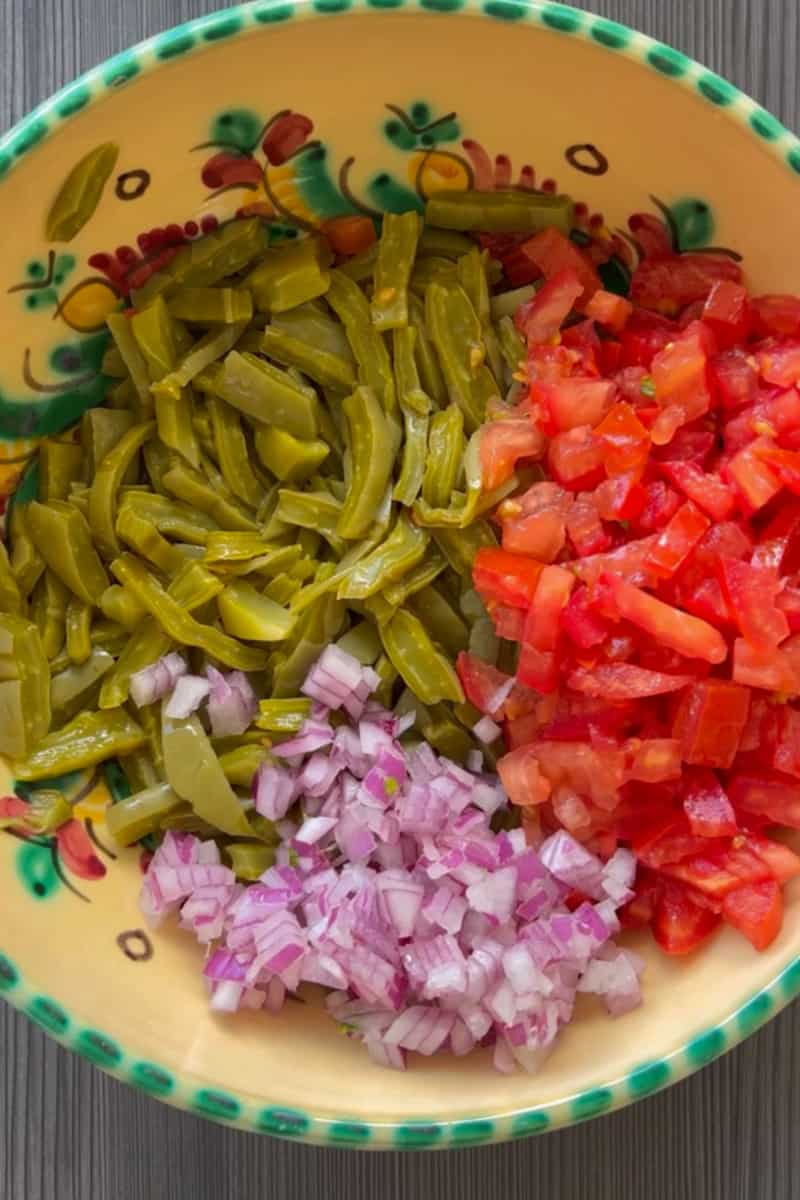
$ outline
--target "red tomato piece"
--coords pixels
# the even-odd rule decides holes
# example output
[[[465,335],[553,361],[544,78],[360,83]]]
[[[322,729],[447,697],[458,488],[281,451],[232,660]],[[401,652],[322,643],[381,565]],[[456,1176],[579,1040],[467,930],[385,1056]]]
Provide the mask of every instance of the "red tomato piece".
[[[548,342],[558,334],[562,324],[583,292],[583,286],[574,270],[566,269],[552,275],[533,297],[518,308],[514,318],[517,329],[530,345]]]
[[[702,320],[711,327],[721,347],[732,346],[744,340],[748,334],[750,323],[750,306],[747,290],[740,284],[727,279],[716,281],[712,287],[705,302],[702,312]]]
[[[708,364],[709,355],[714,352],[713,336],[697,321],[654,357],[651,368],[658,403],[663,408],[678,408],[683,415],[682,425],[701,416],[709,410],[712,400]],[[663,445],[670,438],[658,439],[653,428],[653,441]]]
[[[755,403],[758,391],[758,378],[751,357],[739,347],[726,350],[712,358],[710,362],[710,373],[715,386],[715,390],[724,408],[737,409],[744,405]]]
[[[678,691],[692,682],[692,675],[672,675],[647,669],[631,664],[624,663],[609,665],[600,664],[592,668],[579,667],[570,674],[567,681],[569,687],[588,696],[606,699],[611,702],[622,699],[632,699],[660,695]]]
[[[633,305],[623,297],[598,288],[594,293],[584,310],[588,318],[597,322],[614,333],[620,333],[623,329],[633,310]]]
[[[748,515],[752,515],[763,507],[780,492],[782,485],[778,476],[769,464],[763,459],[761,451],[775,449],[774,443],[767,438],[758,438],[739,451],[727,464],[726,473],[737,493],[742,510]]]
[[[717,630],[704,621],[674,608],[618,576],[609,573],[602,577],[611,593],[617,614],[623,619],[630,621],[665,645],[690,658],[699,658],[714,664],[722,663],[727,656],[727,647],[724,640]]]
[[[681,497],[662,480],[655,480],[643,484],[646,496],[644,507],[634,522],[632,523],[637,532],[648,533],[662,529],[677,511],[681,504]]]
[[[738,830],[735,812],[719,780],[712,770],[701,768],[685,770],[682,785],[683,809],[688,819],[691,832],[699,837],[716,838],[735,835]]]
[[[696,766],[728,768],[733,764],[749,714],[750,695],[747,688],[721,679],[706,679],[695,683],[684,693],[673,723],[673,735],[681,741],[683,761]]]
[[[527,689],[522,687],[506,674],[472,654],[460,652],[456,661],[456,668],[467,699],[481,712],[500,720],[512,720],[535,711],[539,698]]]
[[[747,814],[765,817],[772,823],[800,829],[800,783],[794,779],[779,775],[773,772],[763,771],[759,776],[737,772],[729,779],[727,789],[730,801],[744,824]]]
[[[800,712],[785,705],[780,707],[774,716],[771,730],[773,743],[772,764],[776,770],[784,774],[800,779]]]
[[[483,426],[480,436],[480,462],[482,487],[486,491],[493,491],[511,478],[519,460],[540,459],[544,449],[544,437],[541,431],[535,427],[528,418],[489,422]]]
[[[757,451],[758,457],[776,476],[780,484],[796,495],[800,493],[800,452],[766,446]]]
[[[727,922],[742,933],[758,951],[763,951],[774,941],[781,929],[783,918],[783,903],[780,885],[774,879],[761,882],[745,884],[729,893],[723,900],[723,916]]]
[[[663,880],[656,874],[640,867],[634,882],[634,897],[618,911],[618,917],[623,928],[633,930],[646,928],[652,922],[660,893],[664,885]]]
[[[648,495],[639,482],[639,471],[614,476],[606,480],[595,489],[594,498],[600,517],[609,521],[628,521],[636,518],[643,509]]]
[[[672,955],[682,955],[693,951],[715,931],[721,921],[718,916],[693,898],[685,886],[673,880],[665,880],[661,893],[656,904],[652,927],[655,939],[665,952]]]
[[[719,561],[719,576],[723,592],[742,634],[757,651],[769,652],[789,636],[790,630],[785,614],[778,609],[775,602],[782,587],[777,571],[766,567],[753,566],[740,560],[723,557]]]
[[[629,297],[635,304],[672,316],[694,301],[705,301],[717,281],[724,280],[740,283],[741,271],[737,264],[728,257],[700,253],[679,254],[647,259],[641,262],[633,273]]]
[[[766,295],[752,299],[751,303],[756,331],[763,335],[791,336],[800,334],[800,298],[790,295]]]
[[[502,544],[504,549],[516,554],[529,555],[543,563],[552,563],[558,556],[566,541],[565,522],[563,514],[553,509],[542,512],[505,519],[502,526]]]
[[[670,578],[688,558],[710,526],[710,521],[691,501],[687,501],[674,515],[662,531],[648,555],[646,562],[656,575],[662,578]]]
[[[546,431],[552,433],[562,432],[586,425],[594,427],[612,406],[615,390],[613,381],[587,378],[572,378],[553,383],[533,382],[530,392],[531,401],[540,406]]]
[[[627,778],[632,781],[648,784],[656,784],[678,779],[681,775],[681,763],[680,744],[677,739],[667,738],[647,738],[633,749],[633,757],[627,771]]]
[[[523,746],[503,756],[497,763],[497,770],[504,788],[511,802],[521,807],[542,804],[548,800],[551,792],[551,783],[543,776],[534,746]]]
[[[547,464],[551,475],[563,486],[574,491],[590,490],[603,479],[603,451],[594,438],[591,425],[581,425],[562,433],[557,434],[550,440],[547,453]]]
[[[800,632],[800,588],[786,584],[776,599],[776,605],[786,618],[791,632]]]
[[[620,337],[621,349],[620,367],[625,368],[642,368],[649,370],[655,355],[665,347],[678,334],[678,327],[671,321],[662,316],[639,309],[635,309]]]
[[[703,467],[716,442],[715,434],[707,430],[684,427],[679,429],[667,446],[657,447],[654,451],[653,456],[658,462],[681,463],[691,463],[698,467]]]
[[[571,240],[554,227],[548,227],[525,242],[522,247],[523,252],[541,271],[548,280],[568,269],[580,280],[582,290],[576,307],[581,311],[591,297],[601,286],[599,276],[591,263]]]
[[[574,643],[583,649],[590,649],[604,642],[610,633],[610,625],[600,618],[594,610],[590,600],[588,590],[583,586],[572,592],[568,603],[561,614],[561,628]]]
[[[648,554],[657,539],[656,535],[649,536],[626,543],[613,550],[588,555],[568,563],[579,579],[590,584],[595,583],[605,572],[616,572],[632,582],[643,584],[654,582],[654,577],[646,564]]]
[[[540,651],[554,651],[559,640],[561,615],[568,602],[576,580],[573,573],[560,566],[548,565],[542,570],[532,602],[526,618],[523,643]]]
[[[599,746],[594,746],[583,741],[564,741],[542,740],[532,744],[529,749],[537,758],[542,772],[554,787],[563,785],[570,788],[580,795],[591,799],[594,804],[607,811],[613,810],[619,801],[619,790],[624,781],[625,756],[621,749],[612,744]]]
[[[337,217],[325,222],[322,227],[325,236],[335,254],[345,257],[352,256],[367,250],[377,239],[374,221],[369,217],[351,215]]]
[[[490,610],[490,615],[498,637],[512,641],[521,641],[523,635],[525,615],[524,610],[520,608],[513,608],[506,605],[494,604]]]
[[[668,461],[660,463],[660,470],[675,487],[717,521],[723,521],[730,517],[736,507],[736,500],[734,495],[718,475],[705,471],[695,463],[687,461]]]
[[[473,583],[486,604],[493,602],[514,607],[527,609],[533,597],[543,565],[529,558],[491,547],[484,547],[478,551],[473,566]]]
[[[755,353],[761,378],[770,384],[786,388],[790,387],[800,382],[800,344],[794,341],[781,341],[766,346]]]
[[[520,683],[545,695],[555,692],[559,684],[560,670],[559,659],[554,651],[543,651],[523,641],[520,651],[517,669],[517,678]]]
[[[800,875],[800,857],[786,845],[751,831],[747,836],[747,842],[750,849],[764,861],[772,876],[780,883],[784,883]]]
[[[606,532],[596,507],[591,498],[579,495],[568,512],[566,518],[566,530],[577,554],[590,556],[602,554],[612,546],[611,536]]]
[[[594,437],[601,450],[606,473],[610,476],[623,475],[630,472],[641,473],[648,460],[651,443],[649,432],[639,419],[631,405],[623,401],[617,401],[594,430]]]
[[[786,694],[793,694],[800,690],[800,676],[790,657],[779,647],[768,651],[758,650],[744,638],[739,638],[734,642],[733,655],[733,678],[738,684]]]

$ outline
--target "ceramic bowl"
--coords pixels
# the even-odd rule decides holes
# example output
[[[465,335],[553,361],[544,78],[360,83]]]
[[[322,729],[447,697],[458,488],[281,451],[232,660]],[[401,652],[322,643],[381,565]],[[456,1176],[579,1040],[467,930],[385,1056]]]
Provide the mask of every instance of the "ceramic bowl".
[[[0,141],[0,488],[15,490],[41,436],[62,430],[103,397],[104,318],[132,282],[142,282],[168,248],[245,209],[277,224],[317,225],[350,212],[408,208],[436,189],[531,187],[569,192],[576,201],[576,239],[615,239],[614,269],[623,280],[636,258],[636,233],[644,220],[663,222],[679,249],[723,248],[741,255],[751,285],[776,292],[799,287],[800,245],[793,223],[800,192],[800,143],[772,117],[731,85],[678,53],[622,26],[554,3],[508,0],[260,0],[179,27],[111,59],[44,104]],[[61,778],[59,785],[74,803],[74,819],[54,837],[25,839],[0,833],[0,992],[58,1040],[150,1095],[238,1127],[324,1143],[377,1147],[442,1147],[505,1139],[554,1128],[611,1110],[679,1079],[735,1044],[800,991],[800,880],[788,888],[789,912],[780,938],[762,955],[730,931],[689,961],[670,961],[644,940],[635,946],[647,957],[643,1008],[615,1022],[587,1002],[538,1076],[496,1074],[485,1051],[462,1058],[418,1059],[406,1073],[382,1071],[320,1012],[294,1002],[278,1017],[249,1013],[222,1020],[208,1012],[198,947],[174,929],[147,932],[137,907],[139,855],[116,850],[104,826],[104,810],[121,776],[113,769]],[[119,147],[113,168],[74,233],[48,221],[55,198],[76,165],[107,142]],[[5,774],[3,812],[15,811],[29,793]],[[22,499],[34,490],[29,474],[22,480]]]

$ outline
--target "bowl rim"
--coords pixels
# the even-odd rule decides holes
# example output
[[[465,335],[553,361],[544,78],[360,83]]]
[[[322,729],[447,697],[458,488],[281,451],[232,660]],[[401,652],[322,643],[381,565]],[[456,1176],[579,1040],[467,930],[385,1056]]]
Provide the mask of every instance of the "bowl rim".
[[[498,1142],[564,1127],[619,1108],[681,1080],[743,1040],[800,994],[800,957],[795,958],[734,1012],[662,1057],[643,1061],[628,1073],[599,1086],[544,1104],[471,1119],[367,1122],[296,1109],[259,1106],[232,1089],[219,1090],[190,1072],[173,1070],[125,1051],[108,1033],[87,1027],[82,1018],[42,992],[3,952],[0,945],[0,996],[40,1025],[53,1038],[113,1076],[165,1102],[223,1124],[315,1144],[378,1149],[453,1148]],[[297,19],[323,19],[354,11],[379,14],[405,11],[475,17],[536,26],[564,36],[578,38],[625,57],[691,91],[739,125],[800,179],[800,139],[743,91],[683,53],[621,23],[550,0],[251,0],[179,24],[105,60],[41,103],[0,138],[0,184],[17,162],[79,113],[141,76],[215,44]]]

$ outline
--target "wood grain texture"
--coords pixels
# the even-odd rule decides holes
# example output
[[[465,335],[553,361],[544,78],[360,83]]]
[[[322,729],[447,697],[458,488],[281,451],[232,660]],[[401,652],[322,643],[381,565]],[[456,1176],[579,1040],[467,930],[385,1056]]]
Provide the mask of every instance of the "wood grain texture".
[[[509,1146],[446,1153],[365,1155],[336,1150],[317,1150],[225,1130],[160,1105],[110,1079],[59,1048],[24,1019],[0,1003],[0,1197],[4,1200],[333,1200],[456,1200],[544,1198],[548,1200],[795,1200],[800,1194],[800,1009],[797,1004],[737,1050],[688,1081],[623,1112],[568,1131]],[[220,6],[212,0],[0,0],[0,127],[4,128],[79,72],[146,35]],[[794,128],[800,127],[800,97],[796,76],[800,28],[798,0],[595,0],[591,7],[677,46],[733,80]]]

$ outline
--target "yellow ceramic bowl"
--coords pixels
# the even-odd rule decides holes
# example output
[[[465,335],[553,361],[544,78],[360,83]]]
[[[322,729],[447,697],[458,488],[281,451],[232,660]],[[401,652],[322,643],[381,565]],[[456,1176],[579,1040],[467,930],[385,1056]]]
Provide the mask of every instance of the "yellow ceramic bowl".
[[[167,247],[242,209],[313,226],[353,211],[407,208],[438,188],[556,187],[574,196],[580,238],[616,239],[614,269],[623,274],[634,260],[638,213],[666,223],[680,249],[731,248],[741,254],[751,285],[775,291],[800,288],[800,244],[793,220],[800,194],[800,142],[734,87],[675,52],[617,24],[555,4],[521,0],[260,0],[178,28],[110,60],[36,110],[0,143],[0,488],[14,490],[40,436],[63,429],[103,396],[104,318],[130,283],[147,275]],[[63,779],[76,818],[54,838],[22,840],[0,834],[0,992],[62,1042],[149,1094],[233,1125],[330,1144],[407,1147],[461,1145],[540,1132],[610,1110],[678,1079],[734,1044],[800,991],[800,881],[789,887],[789,911],[781,937],[760,956],[731,931],[690,961],[670,961],[645,942],[644,1007],[616,1023],[588,1002],[538,1076],[503,1076],[492,1071],[487,1053],[418,1061],[404,1074],[382,1071],[320,1012],[292,1003],[278,1018],[249,1012],[230,1019],[210,1015],[200,974],[201,951],[176,929],[146,933],[137,905],[138,854],[115,850],[104,827],[104,810],[116,777],[110,772]],[[120,151],[90,218],[70,240],[47,220],[56,195],[76,163],[108,141]]]

